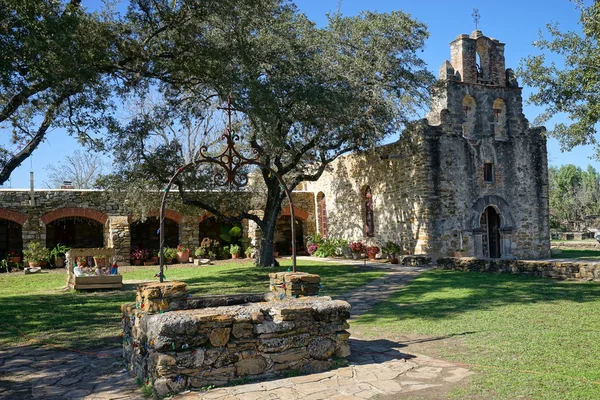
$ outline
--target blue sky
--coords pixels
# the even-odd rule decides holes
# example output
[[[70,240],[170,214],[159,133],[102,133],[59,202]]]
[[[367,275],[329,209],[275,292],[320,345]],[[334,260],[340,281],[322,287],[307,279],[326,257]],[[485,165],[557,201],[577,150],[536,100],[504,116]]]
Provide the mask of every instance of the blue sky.
[[[479,28],[487,36],[496,38],[505,44],[506,67],[516,69],[523,57],[536,52],[531,43],[538,38],[538,31],[550,22],[558,22],[563,30],[577,30],[579,14],[575,8],[575,4],[567,0],[531,0],[523,1],[507,0],[503,1],[423,0],[404,1],[400,0],[299,0],[295,2],[300,10],[319,25],[326,24],[326,13],[338,10],[338,6],[344,15],[354,15],[363,10],[386,12],[394,10],[402,10],[427,25],[430,36],[421,55],[427,63],[430,70],[436,74],[443,61],[449,58],[449,44],[458,34],[469,33],[475,28],[472,16],[474,6],[478,8],[480,15]],[[4,185],[22,189],[29,186],[29,170],[35,171],[37,188],[46,187],[42,184],[46,179],[46,168],[48,164],[61,162],[59,158],[78,148],[74,139],[67,136],[61,130],[55,130],[48,135],[48,140],[35,151],[31,160],[27,160],[12,174],[10,184]],[[569,153],[561,153],[559,144],[553,139],[548,139],[549,163],[552,165],[573,164],[584,167],[590,164],[600,171],[600,163],[589,158],[594,153],[591,148],[578,148]],[[533,106],[525,105],[524,112],[531,123],[541,111]],[[96,0],[83,0],[82,4],[91,9],[97,8],[101,1]],[[524,87],[523,98],[527,98],[530,90]]]

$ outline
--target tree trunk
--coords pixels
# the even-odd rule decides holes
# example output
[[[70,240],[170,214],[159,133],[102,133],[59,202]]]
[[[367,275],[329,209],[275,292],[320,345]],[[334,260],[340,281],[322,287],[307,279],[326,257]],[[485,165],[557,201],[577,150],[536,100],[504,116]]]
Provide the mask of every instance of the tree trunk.
[[[277,220],[281,212],[281,206],[283,201],[284,195],[277,181],[267,183],[268,190],[267,203],[264,212],[262,222],[259,226],[261,230],[261,237],[260,242],[259,257],[256,264],[263,267],[268,266],[279,266],[279,264],[274,257],[274,236]]]

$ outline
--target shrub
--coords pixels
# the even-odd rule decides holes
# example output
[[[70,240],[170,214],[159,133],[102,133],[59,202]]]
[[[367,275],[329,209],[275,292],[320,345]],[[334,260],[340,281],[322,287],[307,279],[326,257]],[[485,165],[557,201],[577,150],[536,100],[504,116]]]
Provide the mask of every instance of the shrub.
[[[343,256],[344,252],[344,249],[348,246],[348,242],[344,239],[338,238],[328,238],[323,240],[316,251],[314,255],[318,257],[322,257]]]
[[[168,248],[168,247],[164,249],[164,257],[167,259],[173,259],[177,257],[177,249],[173,248]]]
[[[44,261],[49,261],[50,257],[50,251],[39,242],[30,242],[27,247],[23,252],[25,259],[29,262],[38,263]]]
[[[319,249],[319,245],[313,243],[308,246],[307,250],[310,255],[312,255]]]
[[[392,257],[395,255],[399,254],[401,251],[401,246],[395,242],[389,241],[382,246],[382,253],[386,254],[388,257]]]

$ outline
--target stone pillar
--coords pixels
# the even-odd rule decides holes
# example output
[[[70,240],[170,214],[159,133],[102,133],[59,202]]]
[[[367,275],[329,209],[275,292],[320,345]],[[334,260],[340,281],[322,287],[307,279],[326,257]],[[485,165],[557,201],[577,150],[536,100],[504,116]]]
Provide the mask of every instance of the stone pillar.
[[[320,288],[320,275],[312,274],[301,272],[281,272],[279,273],[270,273],[270,290],[281,298],[285,297],[312,296],[317,296]]]
[[[22,238],[23,248],[26,248],[30,242],[40,242],[44,246],[46,246],[46,225],[39,219],[38,214],[30,213],[28,218],[22,226]]]
[[[199,228],[194,217],[185,217],[179,225],[179,243],[186,247],[190,248],[190,255],[193,256],[195,250],[199,245],[198,239],[199,233]]]
[[[473,252],[474,250],[473,256],[479,258],[483,257],[482,238],[482,233],[481,229],[477,229],[479,230],[473,230]]]
[[[111,247],[115,249],[115,261],[120,264],[129,264],[129,256],[131,243],[130,228],[129,221],[127,216],[111,216],[108,221],[109,227],[109,232],[106,244],[107,247]]]
[[[500,246],[501,258],[504,259],[513,259],[512,251],[511,232],[513,231],[508,231],[502,232],[501,230],[500,235]]]

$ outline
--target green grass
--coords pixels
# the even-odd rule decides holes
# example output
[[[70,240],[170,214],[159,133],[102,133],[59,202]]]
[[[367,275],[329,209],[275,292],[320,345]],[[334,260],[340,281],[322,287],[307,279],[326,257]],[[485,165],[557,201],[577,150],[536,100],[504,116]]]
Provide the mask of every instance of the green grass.
[[[533,399],[600,399],[600,381],[600,285],[596,283],[561,282],[547,279],[500,274],[484,274],[450,271],[432,270],[421,275],[389,299],[358,319],[353,325],[369,336],[381,337],[383,332],[390,338],[407,334],[435,337],[453,337],[457,346],[437,345],[444,359],[454,362],[471,364],[469,368],[478,372],[466,389],[454,394],[456,398]]]
[[[135,301],[135,285],[127,285],[123,291],[63,292],[66,276],[62,273],[48,273],[39,275],[0,275],[0,347],[15,345],[31,338],[76,349],[94,349],[119,346],[120,337],[120,304]],[[164,272],[168,280],[181,280],[187,282],[189,292],[193,295],[254,292],[267,292],[269,284],[268,273],[286,270],[290,262],[283,262],[280,268],[256,268],[250,262],[222,264],[204,267],[170,267]],[[336,296],[382,276],[384,271],[363,271],[358,267],[326,263],[298,262],[299,270],[319,274],[322,278],[321,295]],[[123,273],[125,280],[155,280],[157,269],[144,269]]]
[[[557,258],[574,259],[585,260],[600,261],[600,251],[592,250],[568,249],[563,249],[561,254],[554,257]]]

